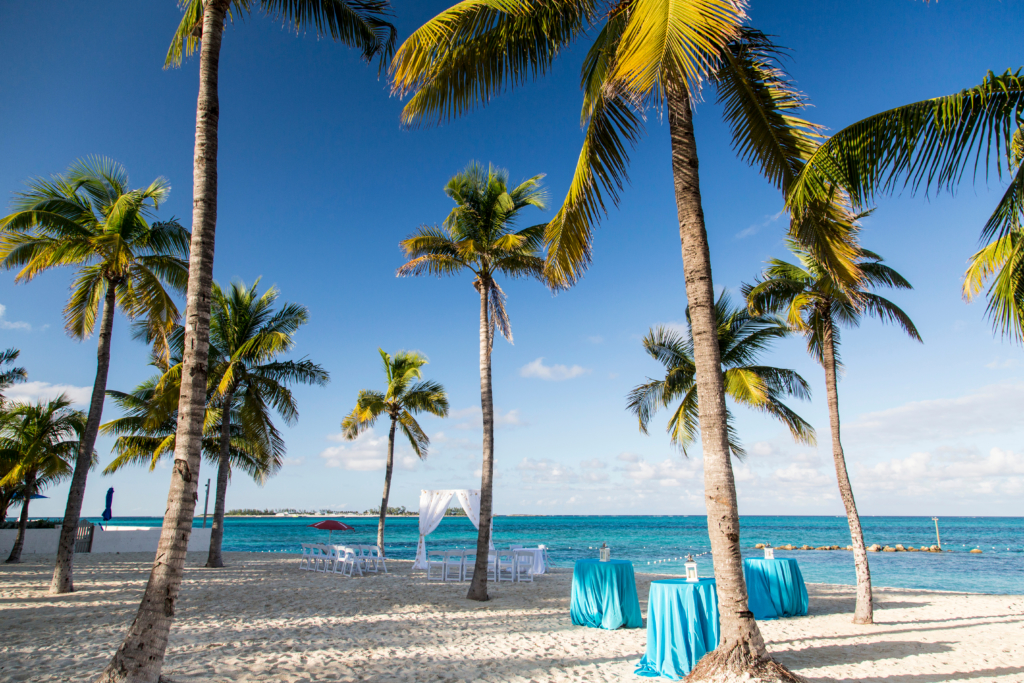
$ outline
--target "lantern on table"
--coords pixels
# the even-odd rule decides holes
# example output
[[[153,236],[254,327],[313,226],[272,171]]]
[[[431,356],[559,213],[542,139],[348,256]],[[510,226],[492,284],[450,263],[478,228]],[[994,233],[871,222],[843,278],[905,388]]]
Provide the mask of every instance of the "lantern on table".
[[[604,542],[599,550],[600,556],[600,562],[608,562],[610,559],[610,549]]]
[[[770,560],[774,559],[774,548],[769,544],[764,545],[764,559]]]
[[[687,560],[684,565],[686,574],[686,581],[691,582],[695,582],[699,580],[697,568],[697,563],[692,555],[687,555]]]

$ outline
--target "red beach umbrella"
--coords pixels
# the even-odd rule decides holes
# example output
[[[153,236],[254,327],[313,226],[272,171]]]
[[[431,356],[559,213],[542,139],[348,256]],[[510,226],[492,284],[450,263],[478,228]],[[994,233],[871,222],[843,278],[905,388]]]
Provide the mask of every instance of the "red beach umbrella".
[[[325,520],[309,525],[306,525],[310,527],[329,531],[329,542],[330,544],[331,533],[336,530],[339,531],[347,531],[354,530],[354,528],[348,525],[335,520]]]

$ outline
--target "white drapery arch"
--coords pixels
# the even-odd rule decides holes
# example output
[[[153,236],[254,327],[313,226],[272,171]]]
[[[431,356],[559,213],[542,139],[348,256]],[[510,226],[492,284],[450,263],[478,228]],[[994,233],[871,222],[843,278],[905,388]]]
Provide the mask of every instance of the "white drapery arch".
[[[413,569],[426,569],[426,558],[425,537],[435,530],[442,520],[453,498],[458,498],[459,503],[475,527],[479,528],[480,490],[421,490],[419,513],[419,537],[415,562]],[[490,548],[493,548],[493,533]]]

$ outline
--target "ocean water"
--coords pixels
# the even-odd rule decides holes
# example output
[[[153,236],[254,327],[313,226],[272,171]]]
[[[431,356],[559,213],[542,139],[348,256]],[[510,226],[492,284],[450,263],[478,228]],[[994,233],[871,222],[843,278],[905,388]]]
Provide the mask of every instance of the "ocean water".
[[[637,570],[682,575],[686,554],[698,555],[710,550],[705,516],[499,516],[494,519],[494,542],[499,548],[514,543],[547,545],[552,565],[571,567],[578,558],[597,557],[597,547],[606,542],[615,558],[632,560]],[[873,584],[879,586],[1004,594],[1024,594],[1024,517],[951,517],[939,519],[942,546],[953,553],[869,553]],[[846,517],[745,516],[741,518],[741,543],[745,556],[761,557],[762,551],[752,549],[756,543],[847,546],[850,541]],[[230,551],[298,552],[300,542],[326,541],[328,534],[307,527],[322,518],[226,518],[224,548]],[[919,546],[935,544],[935,526],[930,517],[862,517],[866,543]],[[856,582],[851,553],[844,551],[776,551],[776,557],[797,557],[806,581],[852,585]],[[476,548],[476,531],[466,517],[448,517],[428,538],[428,547],[444,549]],[[418,535],[418,518],[388,518],[385,539],[389,557],[414,559]],[[352,542],[375,543],[377,518],[344,518],[355,531],[333,533],[334,538]],[[160,526],[161,518],[114,518],[109,525]],[[710,554],[697,557],[700,575],[710,575],[713,569]],[[969,554],[970,548],[982,548],[983,554]]]

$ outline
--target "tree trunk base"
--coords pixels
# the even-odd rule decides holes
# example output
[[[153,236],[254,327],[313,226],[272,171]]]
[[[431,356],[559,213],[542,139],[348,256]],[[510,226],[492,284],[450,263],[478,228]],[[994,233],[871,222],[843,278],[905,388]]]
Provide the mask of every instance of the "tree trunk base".
[[[17,564],[21,563],[21,559],[8,559],[3,563],[8,564]]]
[[[740,647],[734,647],[729,650],[716,649],[703,657],[685,679],[689,683],[700,681],[710,683],[805,683],[803,679],[794,674],[782,665],[769,658],[758,661],[753,660],[751,653]]]
[[[873,625],[873,617],[857,617],[855,616],[851,623],[862,625]]]
[[[215,561],[210,560],[205,564],[205,568],[222,568],[226,565],[224,565],[223,561],[219,560]]]

